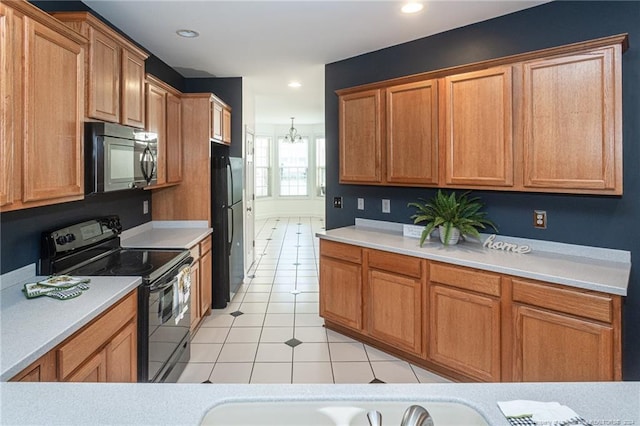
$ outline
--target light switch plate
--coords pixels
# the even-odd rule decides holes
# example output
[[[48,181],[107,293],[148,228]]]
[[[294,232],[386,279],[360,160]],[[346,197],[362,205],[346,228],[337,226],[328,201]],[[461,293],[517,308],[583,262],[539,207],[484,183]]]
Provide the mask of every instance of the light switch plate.
[[[364,198],[358,198],[357,201],[357,209],[360,210],[364,210]]]

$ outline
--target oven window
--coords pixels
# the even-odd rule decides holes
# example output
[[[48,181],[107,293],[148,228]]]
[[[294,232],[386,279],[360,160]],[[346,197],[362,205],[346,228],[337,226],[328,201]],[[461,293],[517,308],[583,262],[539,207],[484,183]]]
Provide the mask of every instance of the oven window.
[[[134,147],[130,146],[114,144],[110,144],[109,147],[110,162],[109,160],[110,179],[115,182],[123,180],[131,181],[134,176]]]

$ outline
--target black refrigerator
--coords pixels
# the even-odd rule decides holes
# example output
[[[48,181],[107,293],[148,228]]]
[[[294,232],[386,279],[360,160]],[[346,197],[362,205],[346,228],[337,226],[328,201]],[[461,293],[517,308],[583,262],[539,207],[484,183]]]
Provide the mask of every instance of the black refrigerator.
[[[243,178],[243,159],[229,156],[228,148],[212,142],[212,153],[211,157],[212,165],[211,183],[212,193],[212,211],[213,243],[212,251],[213,257],[212,288],[213,308],[218,309],[226,307],[231,298],[231,294],[235,294],[244,278],[244,272],[243,259],[244,255],[243,242],[243,205],[242,200]]]

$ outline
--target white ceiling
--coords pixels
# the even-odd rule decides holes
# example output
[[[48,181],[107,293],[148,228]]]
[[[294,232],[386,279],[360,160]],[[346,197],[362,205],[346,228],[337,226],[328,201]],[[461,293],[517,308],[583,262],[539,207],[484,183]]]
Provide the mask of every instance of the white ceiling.
[[[506,14],[544,3],[549,0],[466,1],[454,0],[426,0],[424,10],[414,15],[405,15],[400,12],[401,0],[292,0],[286,1],[250,0],[82,0],[89,6],[155,55],[186,77],[245,77],[245,85],[255,96],[255,124],[288,124],[292,115],[301,125],[324,122],[324,64],[333,62]],[[179,38],[174,31],[185,28],[200,32],[200,37],[193,39]],[[299,89],[289,89],[286,84],[294,78],[303,84]]]

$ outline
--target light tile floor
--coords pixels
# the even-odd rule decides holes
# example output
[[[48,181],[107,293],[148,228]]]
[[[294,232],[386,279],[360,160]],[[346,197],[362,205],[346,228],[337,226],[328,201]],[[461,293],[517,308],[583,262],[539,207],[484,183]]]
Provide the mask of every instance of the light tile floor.
[[[318,314],[318,240],[314,234],[325,227],[321,218],[300,217],[296,218],[273,218],[256,222],[256,262],[249,271],[247,280],[225,309],[214,309],[192,338],[191,359],[178,382],[200,383],[204,382],[221,383],[409,383],[444,382],[449,380],[323,327],[323,320]]]

